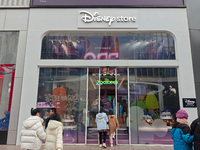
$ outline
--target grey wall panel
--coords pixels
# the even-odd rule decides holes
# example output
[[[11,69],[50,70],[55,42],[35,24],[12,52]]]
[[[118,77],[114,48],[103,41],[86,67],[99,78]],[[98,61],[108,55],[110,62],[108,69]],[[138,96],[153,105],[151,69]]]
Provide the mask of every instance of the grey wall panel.
[[[190,29],[200,29],[200,21],[199,17],[200,11],[199,7],[200,5],[200,1],[198,0],[186,0],[187,9],[188,13],[188,18]]]
[[[196,90],[196,96],[197,106],[198,110],[197,108],[198,112],[198,116],[200,116],[200,82],[196,82],[195,84]]]
[[[191,46],[192,52],[193,64],[194,72],[195,82],[200,82],[200,66],[199,68],[200,64],[200,30],[190,30]]]
[[[200,21],[199,17],[200,11],[199,7],[200,5],[200,1],[198,0],[184,0],[186,1],[188,17],[189,27],[190,32],[191,48],[192,52],[193,66],[194,74],[195,86],[197,102],[198,112],[198,116],[200,116]]]

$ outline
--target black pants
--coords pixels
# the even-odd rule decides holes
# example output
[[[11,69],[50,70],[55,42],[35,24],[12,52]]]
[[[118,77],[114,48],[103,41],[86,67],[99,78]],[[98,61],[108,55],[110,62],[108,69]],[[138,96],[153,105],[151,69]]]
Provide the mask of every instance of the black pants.
[[[102,143],[102,133],[104,137],[103,136],[103,141],[105,144],[106,140],[107,132],[99,132],[99,140],[101,145]]]

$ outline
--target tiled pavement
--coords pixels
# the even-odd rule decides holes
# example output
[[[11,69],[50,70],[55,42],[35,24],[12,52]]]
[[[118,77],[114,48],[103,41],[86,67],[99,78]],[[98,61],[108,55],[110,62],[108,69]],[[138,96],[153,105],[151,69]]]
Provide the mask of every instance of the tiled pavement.
[[[118,145],[113,147],[108,147],[105,149],[110,150],[173,150],[173,146],[163,146],[147,145]],[[65,145],[64,148],[64,150],[100,150],[105,148],[100,148],[96,145]],[[0,150],[20,150],[20,146],[8,145],[0,145]],[[40,149],[43,150],[43,147]]]

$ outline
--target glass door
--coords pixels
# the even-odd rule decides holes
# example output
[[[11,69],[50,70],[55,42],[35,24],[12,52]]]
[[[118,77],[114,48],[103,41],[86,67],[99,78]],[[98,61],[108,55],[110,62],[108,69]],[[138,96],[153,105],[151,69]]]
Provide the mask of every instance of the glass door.
[[[107,115],[108,115],[109,110],[112,110],[115,115],[117,114],[116,109],[117,109],[116,102],[116,90],[117,86],[116,75],[116,68],[106,67],[103,67],[99,68],[89,68],[88,79],[88,100],[87,127],[87,144],[98,144],[98,135],[97,126],[95,121],[96,115],[102,107],[104,109]],[[109,146],[109,139],[107,135],[107,143]],[[114,141],[114,144],[116,144],[116,141]]]
[[[98,68],[89,68],[88,79],[88,97],[87,128],[87,144],[98,144],[98,135],[97,126],[95,121],[96,115],[102,107],[104,110],[108,116],[109,110],[113,110],[113,114],[117,116],[120,127],[116,132],[116,134],[115,139],[113,144],[129,144],[129,121],[128,116],[129,118],[128,103],[128,77],[127,68],[102,67]],[[109,138],[107,135],[107,143],[109,146]]]
[[[129,144],[129,125],[128,120],[129,115],[128,106],[128,83],[127,68],[117,68],[116,80],[117,82],[116,86],[117,104],[117,115],[119,124],[119,128],[117,131],[117,144]]]
[[[115,103],[116,99],[115,96],[116,89],[115,91],[116,86],[115,86],[117,83],[115,78],[116,74],[115,75],[116,70],[115,68],[107,67],[101,67],[100,70],[100,83],[99,81],[100,87],[100,108],[103,108],[108,116],[109,110],[112,110],[115,115],[116,115],[116,107]]]
[[[97,112],[98,113],[100,105],[100,97],[99,93],[100,89],[100,84],[99,68],[89,68],[88,75],[88,100],[87,123],[87,144],[98,144],[98,135],[97,126],[95,120]]]

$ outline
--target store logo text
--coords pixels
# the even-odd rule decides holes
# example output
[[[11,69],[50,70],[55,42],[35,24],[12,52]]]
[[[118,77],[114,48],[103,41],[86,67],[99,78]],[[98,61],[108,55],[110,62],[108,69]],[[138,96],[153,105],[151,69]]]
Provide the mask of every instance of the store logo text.
[[[96,85],[102,85],[115,84],[113,85],[118,84],[118,81],[108,81],[110,80],[100,81],[98,79]]]
[[[80,14],[84,14],[85,15],[81,17],[83,18],[81,18],[83,22],[87,23],[96,22],[105,22],[109,24],[109,27],[113,22],[117,21],[115,22],[134,22],[136,21],[136,17],[119,16],[116,17],[112,16],[102,16],[98,13],[100,12],[94,12],[93,14],[89,12],[85,11],[80,11]]]
[[[117,52],[113,52],[108,54],[107,52],[103,53],[101,53],[97,54],[97,56],[92,52],[88,52],[84,55],[84,59],[118,59],[119,57],[119,53]]]

